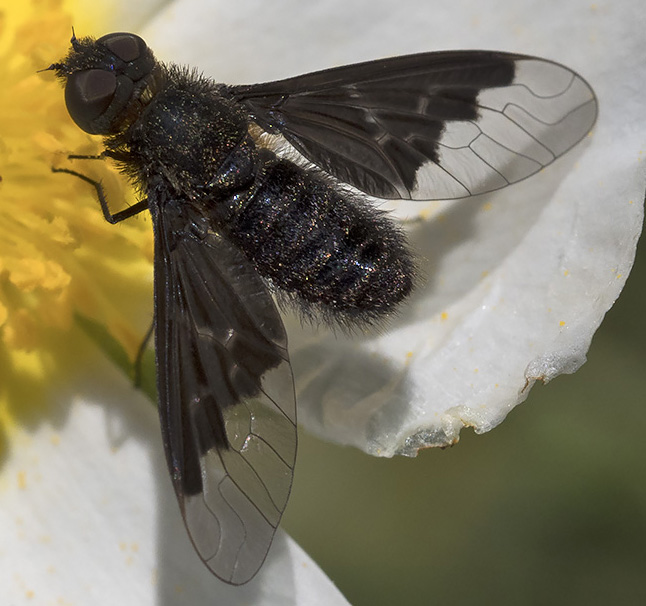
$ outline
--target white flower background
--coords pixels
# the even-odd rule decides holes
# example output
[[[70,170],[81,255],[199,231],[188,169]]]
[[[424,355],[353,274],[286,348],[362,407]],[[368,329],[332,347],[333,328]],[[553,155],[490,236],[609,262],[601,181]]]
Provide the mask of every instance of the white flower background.
[[[336,442],[385,456],[455,441],[464,425],[484,433],[502,422],[514,406],[528,397],[534,406],[521,408],[496,431],[476,439],[466,430],[462,444],[446,453],[425,452],[416,460],[384,460],[319,442],[302,431],[297,475],[285,525],[353,603],[390,604],[400,600],[477,603],[481,593],[502,603],[604,603],[637,603],[641,584],[646,526],[642,435],[645,419],[643,287],[632,283],[592,349],[590,362],[573,378],[531,391],[533,381],[573,372],[584,362],[592,336],[629,275],[643,216],[646,75],[645,14],[640,2],[433,1],[323,0],[319,3],[190,0],[142,3],[118,10],[103,31],[76,33],[100,35],[112,30],[138,31],[161,59],[195,65],[218,80],[235,83],[264,81],[383,56],[452,48],[492,48],[543,56],[571,66],[590,82],[600,99],[600,118],[591,138],[540,174],[503,192],[457,203],[407,206],[404,215],[426,210],[431,219],[413,227],[413,240],[426,262],[427,284],[385,335],[353,340],[288,325],[303,428]],[[282,532],[259,576],[243,588],[229,588],[212,577],[198,560],[185,534],[166,472],[155,409],[89,347],[78,355],[97,358],[85,383],[53,395],[64,414],[35,431],[25,428],[15,440],[0,475],[0,586],[8,604],[342,604],[347,602],[314,563]]]

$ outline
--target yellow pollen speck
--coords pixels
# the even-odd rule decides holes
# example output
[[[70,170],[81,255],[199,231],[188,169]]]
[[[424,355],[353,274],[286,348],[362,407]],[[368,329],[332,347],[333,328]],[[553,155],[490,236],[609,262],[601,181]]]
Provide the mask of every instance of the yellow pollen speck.
[[[620,273],[616,275],[616,279],[617,277],[618,279],[622,277],[622,273],[621,275]]]
[[[566,322],[564,321],[560,321],[559,324],[560,327],[562,327],[566,325]]]
[[[486,203],[482,205],[482,209],[485,211],[490,211],[492,208],[492,204],[489,202]]]
[[[24,471],[19,471],[17,475],[17,480],[18,488],[22,490],[25,490],[27,486],[26,485],[26,472]]]
[[[569,274],[569,270],[564,270],[563,274],[566,278]]]
[[[440,317],[442,321],[446,321],[447,320],[449,316],[447,312],[443,311],[445,312],[442,312]]]

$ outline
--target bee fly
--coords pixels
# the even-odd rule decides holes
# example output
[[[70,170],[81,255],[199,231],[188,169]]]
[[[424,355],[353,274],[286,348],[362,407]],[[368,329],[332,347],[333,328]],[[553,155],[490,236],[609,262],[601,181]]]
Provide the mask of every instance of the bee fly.
[[[154,229],[155,340],[160,417],[167,463],[186,527],[198,554],[210,570],[227,583],[242,584],[253,578],[263,563],[290,494],[297,444],[294,388],[284,327],[273,297],[296,304],[304,315],[347,325],[368,326],[393,313],[413,289],[416,265],[401,229],[386,214],[370,206],[361,193],[384,199],[442,199],[466,197],[499,189],[536,173],[581,140],[595,123],[597,108],[594,93],[582,78],[564,66],[531,56],[485,51],[434,52],[380,60],[331,69],[271,83],[240,86],[221,85],[185,68],[158,62],[139,35],[113,32],[98,39],[73,37],[67,58],[50,66],[65,83],[65,100],[70,116],[83,131],[104,136],[104,156],[115,161],[138,187],[144,199],[112,215],[100,185],[73,171],[65,170],[95,185],[105,218],[112,224],[149,209]],[[271,135],[281,135],[309,166],[280,157],[253,135],[259,128]]]

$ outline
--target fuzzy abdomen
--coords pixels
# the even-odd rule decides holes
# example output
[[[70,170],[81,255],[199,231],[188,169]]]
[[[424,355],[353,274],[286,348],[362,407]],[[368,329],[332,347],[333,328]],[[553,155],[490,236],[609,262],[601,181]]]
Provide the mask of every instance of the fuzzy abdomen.
[[[238,195],[223,229],[228,237],[241,248],[254,263],[260,274],[270,279],[275,286],[303,302],[306,315],[319,313],[342,322],[371,322],[391,312],[410,292],[413,286],[414,264],[403,234],[387,216],[359,198],[337,190],[324,178],[263,150],[260,157],[260,168],[252,186],[243,196]]]

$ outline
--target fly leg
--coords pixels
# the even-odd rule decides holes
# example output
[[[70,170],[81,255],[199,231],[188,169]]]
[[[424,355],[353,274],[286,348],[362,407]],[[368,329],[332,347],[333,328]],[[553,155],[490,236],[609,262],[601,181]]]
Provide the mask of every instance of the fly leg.
[[[134,388],[141,388],[142,383],[143,358],[154,331],[155,323],[153,319],[139,347],[133,365],[134,374],[133,379]]]
[[[78,172],[69,169],[61,168],[51,168],[52,172],[57,173],[64,173],[72,175],[90,184],[95,188],[104,218],[111,224],[115,224],[123,220],[131,217],[143,211],[148,209],[148,203],[147,198],[136,203],[132,206],[116,213],[111,213],[107,201],[102,184],[100,182]],[[76,156],[77,158],[96,159],[100,159],[100,156],[93,157],[81,156]]]

